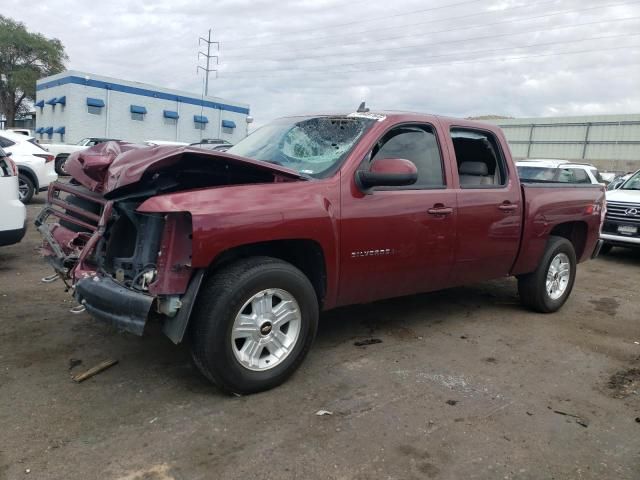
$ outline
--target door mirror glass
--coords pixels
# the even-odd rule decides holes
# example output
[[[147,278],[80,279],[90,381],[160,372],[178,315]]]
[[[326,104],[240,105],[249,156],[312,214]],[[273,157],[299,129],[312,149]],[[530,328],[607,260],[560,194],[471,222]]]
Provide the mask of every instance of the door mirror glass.
[[[406,159],[396,158],[383,158],[373,162],[369,171],[358,171],[356,175],[356,180],[359,186],[363,190],[367,190],[373,187],[382,186],[405,186],[415,184],[418,178],[418,172],[414,163]]]

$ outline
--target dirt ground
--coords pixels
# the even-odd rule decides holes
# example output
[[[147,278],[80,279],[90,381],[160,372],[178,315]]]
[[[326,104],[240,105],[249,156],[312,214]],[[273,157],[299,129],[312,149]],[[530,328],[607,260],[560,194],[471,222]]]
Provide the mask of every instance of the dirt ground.
[[[270,392],[239,398],[225,396],[204,381],[190,364],[187,347],[175,346],[156,329],[143,338],[121,334],[83,315],[68,313],[73,304],[60,283],[42,284],[40,278],[51,273],[38,256],[39,237],[33,226],[21,245],[0,248],[0,479],[114,479],[125,480],[266,479],[640,479],[640,253],[616,249],[609,256],[581,265],[572,298],[559,313],[544,316],[523,310],[518,303],[515,281],[511,279],[424,295],[341,309],[323,315],[316,343],[304,365],[288,383]],[[109,358],[119,359],[119,364],[79,385],[69,377]],[[28,208],[31,219],[42,206],[42,195]],[[354,342],[374,338],[382,342],[358,347]],[[83,361],[70,371],[71,358]],[[317,416],[321,408],[334,414]]]

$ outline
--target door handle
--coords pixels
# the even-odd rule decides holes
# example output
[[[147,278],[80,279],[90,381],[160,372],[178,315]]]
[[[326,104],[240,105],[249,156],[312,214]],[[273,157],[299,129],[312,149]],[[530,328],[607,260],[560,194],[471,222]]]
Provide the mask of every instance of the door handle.
[[[498,207],[501,211],[509,212],[517,210],[518,206],[519,205],[508,203],[504,203],[500,205]]]
[[[428,213],[432,215],[449,215],[453,213],[453,208],[449,207],[435,207],[427,210]]]

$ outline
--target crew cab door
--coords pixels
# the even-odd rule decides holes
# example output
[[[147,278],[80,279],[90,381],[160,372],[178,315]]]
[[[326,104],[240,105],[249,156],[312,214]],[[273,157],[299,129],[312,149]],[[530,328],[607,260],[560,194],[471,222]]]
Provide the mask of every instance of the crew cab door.
[[[507,161],[508,150],[502,148],[502,145],[494,132],[467,126],[458,126],[448,123],[447,144],[457,183],[457,235],[455,251],[456,259],[453,276],[456,285],[496,278],[509,274],[518,252],[521,232],[522,206],[520,185],[515,174],[509,168],[512,164]]]
[[[340,279],[338,297],[338,304],[360,303],[385,298],[444,288],[450,284],[455,238],[456,208],[456,193],[446,185],[451,173],[449,167],[443,160],[442,149],[438,140],[438,126],[429,124],[404,124],[391,127],[377,139],[358,168],[367,171],[376,161],[385,158],[404,158],[414,163],[418,171],[418,180],[414,185],[398,187],[375,187],[364,193],[357,185],[353,175],[343,179],[342,188],[340,238]]]

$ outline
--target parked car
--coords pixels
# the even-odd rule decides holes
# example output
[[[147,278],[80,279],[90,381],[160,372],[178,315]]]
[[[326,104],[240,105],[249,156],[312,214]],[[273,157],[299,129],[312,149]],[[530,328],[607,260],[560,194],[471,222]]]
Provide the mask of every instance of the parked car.
[[[209,150],[219,151],[223,152],[229,150],[234,144],[226,143],[194,143],[190,145],[192,146]]]
[[[141,336],[150,317],[161,321],[166,335],[176,343],[189,338],[193,360],[203,375],[229,393],[248,394],[277,386],[294,372],[309,351],[317,329],[319,312],[341,306],[436,290],[507,276],[517,276],[521,302],[539,312],[555,312],[565,303],[574,285],[577,264],[597,254],[605,199],[602,185],[521,184],[503,132],[494,125],[427,115],[356,112],[346,115],[283,118],[254,132],[225,153],[190,147],[141,148],[135,145],[106,144],[73,155],[66,164],[74,183],[52,185],[49,198],[66,199],[46,206],[36,221],[47,243],[45,254],[60,276],[73,285],[74,297],[94,317]]]
[[[12,128],[7,128],[8,131],[12,131],[12,132],[30,137],[33,137],[33,132],[29,129],[22,128],[18,128],[10,127]]]
[[[173,141],[159,140],[147,140],[143,143],[149,146],[186,146],[189,144],[186,142]]]
[[[37,143],[33,137],[29,137],[9,131],[0,131],[0,146],[7,152],[12,153],[12,161],[18,166],[19,174],[19,193],[20,199],[24,204],[29,203],[34,195],[41,191],[46,190],[50,183],[55,181],[58,177],[54,168],[54,156],[45,150]]]
[[[604,242],[602,249],[604,254],[608,253],[614,246],[640,248],[640,169],[633,174],[619,187],[606,193],[607,201],[607,212],[601,235]]]
[[[573,163],[566,160],[544,159],[530,159],[516,162],[518,173],[521,179],[533,182],[571,183],[600,184],[604,185],[606,183],[599,173],[596,167],[589,164]]]
[[[62,176],[66,175],[65,167],[65,163],[69,155],[77,151],[81,151],[95,145],[109,141],[117,141],[116,139],[96,137],[85,137],[75,144],[53,143],[42,143],[47,150],[55,156],[55,170],[57,174]]]
[[[26,231],[26,206],[19,200],[18,185],[18,170],[16,165],[10,158],[9,154],[0,147],[0,246],[4,246],[14,244],[20,242]]]

